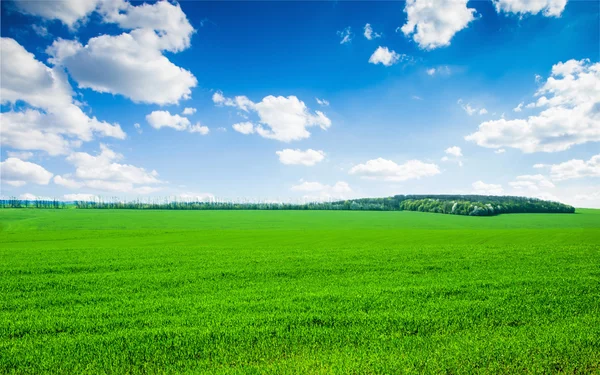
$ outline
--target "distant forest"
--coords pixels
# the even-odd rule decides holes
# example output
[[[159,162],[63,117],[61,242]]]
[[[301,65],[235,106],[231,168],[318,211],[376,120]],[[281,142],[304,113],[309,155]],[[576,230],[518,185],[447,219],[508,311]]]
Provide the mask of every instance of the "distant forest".
[[[39,208],[62,209],[68,208],[85,209],[143,209],[166,210],[336,210],[359,211],[413,211],[474,216],[491,216],[506,213],[574,213],[576,208],[561,203],[531,198],[511,196],[454,195],[397,195],[392,197],[378,198],[366,198],[325,202],[316,202],[299,204],[291,203],[248,203],[226,202],[180,201],[165,199],[150,202],[138,200],[126,202],[117,200],[109,201],[82,201],[66,202],[54,200],[47,200],[25,201],[14,198],[0,201],[0,207],[5,208]]]

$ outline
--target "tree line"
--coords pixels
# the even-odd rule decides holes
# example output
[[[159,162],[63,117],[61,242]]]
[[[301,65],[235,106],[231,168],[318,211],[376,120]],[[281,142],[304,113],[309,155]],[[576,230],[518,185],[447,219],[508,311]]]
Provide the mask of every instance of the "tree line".
[[[506,213],[575,213],[575,208],[565,204],[533,198],[510,196],[453,195],[396,195],[391,197],[379,198],[366,198],[338,201],[299,203],[211,201],[179,201],[166,198],[162,199],[125,201],[116,199],[107,200],[66,202],[55,200],[40,200],[30,201],[13,198],[0,201],[0,206],[4,208],[50,208],[55,209],[66,208],[89,209],[139,209],[162,210],[335,210],[358,211],[413,211],[474,216],[490,216]]]

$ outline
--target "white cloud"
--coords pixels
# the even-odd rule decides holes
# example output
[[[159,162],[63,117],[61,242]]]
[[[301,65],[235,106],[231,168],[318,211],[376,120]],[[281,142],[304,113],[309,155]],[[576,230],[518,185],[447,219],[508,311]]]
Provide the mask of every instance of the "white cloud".
[[[303,101],[299,100],[296,96],[290,96],[286,97],[280,96],[276,97],[271,95],[263,98],[261,102],[255,103],[245,96],[237,96],[233,99],[224,97],[222,93],[216,92],[213,96],[213,101],[216,105],[236,107],[247,112],[256,112],[259,118],[259,124],[255,126],[250,122],[246,122],[234,125],[233,129],[244,134],[256,133],[265,138],[275,139],[280,141],[287,142],[303,139],[310,137],[310,133],[307,128],[318,125],[321,129],[325,130],[331,126],[331,120],[321,111],[310,112]]]
[[[369,58],[369,63],[376,64],[381,64],[388,67],[395,64],[399,61],[404,60],[406,56],[405,55],[401,55],[392,50],[391,52],[387,47],[383,47],[379,46],[375,51]]]
[[[470,103],[468,103],[464,104],[464,101],[460,98],[457,102],[466,113],[470,116],[477,113],[480,115],[486,114],[488,113],[487,109],[483,108],[477,109],[479,108],[472,107]]]
[[[513,108],[513,111],[516,112],[521,112],[524,104],[523,102],[520,103],[516,106],[518,107]]]
[[[451,40],[457,32],[467,27],[470,22],[474,20],[475,9],[467,8],[467,0],[434,1],[432,0],[407,0],[404,11],[407,15],[407,22],[401,29],[405,36],[413,36],[413,40],[417,43],[421,49],[429,50],[450,45]]]
[[[371,25],[368,22],[364,27],[364,35],[366,39],[370,40],[378,38],[380,38],[382,34],[374,32]]]
[[[353,37],[353,34],[350,27],[347,27],[341,31],[337,31],[337,35],[342,38],[340,42],[340,44],[343,44],[350,43]]]
[[[288,165],[299,165],[312,166],[320,162],[325,158],[325,154],[323,151],[310,149],[304,151],[297,149],[284,149],[275,153],[279,156],[280,163]]]
[[[499,184],[487,184],[480,180],[473,183],[472,186],[474,190],[473,192],[474,194],[483,195],[499,195],[503,194],[503,189],[501,185]]]
[[[165,1],[134,6],[124,1],[115,0],[111,2],[102,2],[98,10],[104,22],[115,23],[124,29],[133,30],[119,35],[102,35],[89,39],[85,46],[78,42],[61,39],[56,40],[46,51],[51,57],[49,61],[58,66],[65,67],[81,88],[89,88],[98,92],[124,95],[135,102],[163,104],[173,104],[190,97],[192,88],[196,86],[197,80],[190,72],[173,64],[163,55],[163,51],[178,52],[188,48],[194,30],[179,5]]]
[[[518,14],[522,16],[528,14],[537,14],[540,12],[547,17],[559,17],[566,6],[567,0],[537,0],[533,1],[529,0],[493,0],[497,13],[501,12]]]
[[[190,127],[189,127],[188,131],[191,133],[198,133],[202,135],[207,135],[210,131],[208,127],[204,126],[199,123],[196,123],[196,124]]]
[[[209,128],[198,123],[195,125],[191,125],[191,122],[185,117],[180,116],[176,114],[172,114],[168,111],[153,111],[145,117],[147,121],[153,128],[158,129],[165,127],[172,128],[178,131],[187,131],[191,133],[198,133],[205,135],[209,133]]]
[[[187,202],[210,202],[215,200],[215,196],[213,194],[209,193],[183,193],[178,196],[178,197],[180,201]]]
[[[345,181],[339,181],[332,185],[323,184],[319,182],[310,182],[301,180],[299,184],[291,187],[291,191],[306,193],[303,197],[306,201],[320,201],[344,199],[348,197],[348,195],[352,193],[351,187]]]
[[[115,152],[102,143],[100,146],[101,152],[96,156],[83,152],[75,152],[70,154],[66,160],[75,166],[75,173],[72,175],[56,176],[53,181],[59,185],[74,189],[84,187],[100,190],[118,192],[131,192],[141,194],[148,194],[159,190],[159,187],[147,186],[138,186],[141,185],[155,185],[163,183],[158,177],[158,173],[154,170],[149,172],[142,168],[127,164],[118,163],[124,156]]]
[[[589,160],[586,161],[578,159],[573,159],[559,164],[549,165],[550,169],[551,178],[556,181],[560,181],[569,179],[573,179],[587,177],[600,177],[600,154],[592,156]]]
[[[37,196],[33,194],[29,193],[23,193],[25,194],[21,194],[18,199],[21,200],[26,200],[33,201],[37,200]]]
[[[505,153],[506,150],[502,148],[500,149],[498,149],[494,151],[494,153],[499,154]]]
[[[588,60],[570,60],[564,63],[558,63],[552,67],[552,74],[536,93],[538,100],[527,107],[545,107],[538,115],[530,116],[525,119],[487,121],[480,124],[478,131],[465,137],[466,140],[473,141],[483,147],[493,148],[510,147],[519,149],[526,153],[539,152],[553,152],[566,150],[574,145],[600,141],[600,63],[591,64]]]
[[[7,156],[10,158],[16,158],[22,160],[27,160],[32,158],[33,157],[33,153],[31,152],[19,152],[7,151]]]
[[[330,102],[324,99],[315,98],[318,104],[322,106],[329,106]]]
[[[41,185],[47,185],[52,177],[54,175],[41,166],[37,164],[21,160],[13,157],[9,157],[4,161],[0,163],[0,176],[3,182],[13,186],[22,186],[28,183],[33,183]]]
[[[51,155],[66,154],[73,147],[77,147],[83,141],[92,141],[94,134],[122,139],[127,137],[118,124],[112,124],[89,117],[78,107],[72,97],[73,93],[64,72],[57,68],[50,68],[39,61],[14,40],[9,38],[1,38],[1,77],[0,96],[3,104],[24,101],[32,107],[21,111],[10,111],[0,114],[2,129],[0,136],[2,145],[22,150],[42,150]]]
[[[134,123],[134,127],[138,133],[138,134],[142,134],[143,132],[141,128],[141,125],[138,123]]]
[[[196,113],[196,108],[187,107],[182,111],[182,115],[192,115]]]
[[[190,121],[186,118],[178,115],[177,114],[173,115],[168,111],[154,111],[149,114],[146,117],[147,122],[155,129],[159,129],[163,127],[167,127],[172,128],[178,131],[183,131],[188,129],[191,125]]]
[[[41,17],[50,20],[59,20],[66,25],[71,28],[76,26],[87,18],[97,7],[101,0],[72,0],[50,1],[15,0],[15,4],[18,10],[23,13]]]
[[[95,202],[100,200],[100,199],[97,195],[91,194],[79,193],[75,193],[77,194],[67,194],[63,195],[64,200],[67,201],[82,201]]]
[[[244,134],[252,134],[255,132],[254,125],[250,122],[240,122],[242,123],[237,123],[233,125],[232,126],[233,129],[238,132]]]
[[[556,186],[544,176],[540,174],[535,175],[525,175],[517,176],[516,181],[509,182],[510,186],[517,189],[527,189],[531,191],[538,191],[542,188],[553,188]]]
[[[463,156],[461,148],[457,146],[454,146],[447,148],[445,151],[446,154],[456,157],[460,157]]]
[[[38,35],[41,37],[46,38],[44,37],[49,37],[50,35],[46,27],[42,25],[32,24],[31,26],[33,31]]]
[[[53,179],[54,183],[58,185],[66,187],[71,189],[75,189],[79,188],[83,186],[83,183],[82,183],[70,178],[70,175],[65,175],[63,176],[59,175],[55,175]]]
[[[396,164],[395,162],[381,158],[370,160],[365,163],[356,165],[350,169],[349,174],[357,175],[364,179],[377,179],[385,181],[403,181],[413,179],[419,179],[423,177],[427,177],[436,175],[440,173],[439,167],[435,164],[427,163],[417,160],[410,160],[402,164]]]
[[[438,75],[450,75],[451,73],[450,67],[446,65],[441,65],[443,66],[434,67],[426,69],[426,73],[431,76]]]

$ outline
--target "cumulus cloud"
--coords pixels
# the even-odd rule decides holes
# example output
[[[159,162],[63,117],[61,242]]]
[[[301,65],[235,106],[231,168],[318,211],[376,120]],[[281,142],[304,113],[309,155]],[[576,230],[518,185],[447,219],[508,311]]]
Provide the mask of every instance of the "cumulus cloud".
[[[115,152],[104,144],[100,144],[100,148],[101,152],[96,156],[83,152],[75,152],[70,154],[66,160],[76,167],[73,175],[56,176],[53,181],[59,185],[74,189],[84,187],[99,190],[125,193],[130,192],[141,194],[146,194],[158,191],[161,187],[151,186],[147,185],[157,185],[164,182],[158,179],[158,174],[155,170],[147,171],[143,168],[128,164],[122,164],[117,162],[123,159],[123,155]]]
[[[182,115],[192,115],[196,113],[196,108],[187,107],[182,111]]]
[[[467,27],[469,23],[475,19],[475,9],[471,8],[467,8],[467,0],[447,0],[443,1],[423,0],[407,0],[404,11],[407,15],[407,23],[401,27],[401,30],[407,37],[412,35],[414,41],[418,44],[421,49],[429,50],[450,45],[451,40],[457,32]]]
[[[288,165],[299,165],[312,166],[320,162],[325,158],[325,154],[323,151],[310,149],[304,151],[297,149],[284,149],[275,153],[279,156],[280,163]]]
[[[592,156],[589,160],[585,161],[580,159],[573,159],[562,163],[546,166],[542,164],[538,164],[534,166],[538,168],[549,167],[552,180],[558,181],[588,177],[600,177],[600,154]]]
[[[349,174],[353,175],[357,175],[364,179],[380,180],[387,181],[403,181],[413,179],[419,179],[423,177],[427,177],[436,175],[440,173],[439,167],[435,164],[427,163],[417,160],[410,160],[402,164],[398,164],[393,161],[380,158],[370,160],[365,163],[356,165],[350,169]]]
[[[232,128],[236,131],[243,134],[252,134],[255,132],[254,125],[250,122],[240,122],[242,123],[237,123],[232,125]]]
[[[32,107],[19,111],[13,110],[0,114],[2,129],[0,140],[2,145],[22,150],[40,150],[52,155],[67,154],[71,148],[76,147],[83,141],[91,141],[95,135],[124,139],[126,136],[118,124],[111,124],[86,115],[77,105],[67,78],[60,69],[50,68],[39,61],[14,40],[9,38],[1,38],[1,79],[0,96],[4,105],[24,101]]]
[[[403,60],[407,58],[406,55],[396,53],[394,50],[390,51],[387,47],[383,47],[379,46],[375,51],[369,58],[369,63],[376,64],[381,64],[388,67],[397,63],[398,62]]]
[[[382,37],[381,36],[381,34],[379,33],[374,32],[371,25],[368,22],[364,27],[364,31],[363,35],[364,35],[366,39],[370,40],[374,39]]]
[[[117,35],[102,35],[89,39],[85,46],[78,41],[58,39],[46,51],[51,57],[49,61],[57,66],[64,67],[81,88],[89,88],[98,92],[124,95],[135,102],[163,104],[173,104],[190,97],[192,88],[196,86],[197,80],[190,72],[173,64],[168,58],[163,55],[163,51],[178,52],[189,47],[193,29],[179,5],[165,1],[134,6],[127,2],[116,0],[111,2],[102,2],[97,11],[104,22],[113,23],[124,29],[131,30]],[[55,5],[61,2],[47,2]]]
[[[570,60],[564,63],[559,63],[553,66],[551,75],[535,94],[538,99],[526,107],[539,107],[546,108],[538,114],[524,119],[507,120],[503,119],[484,122],[479,125],[478,131],[465,137],[466,140],[472,141],[483,147],[493,148],[510,147],[519,149],[526,153],[539,152],[554,152],[567,150],[574,145],[600,141],[600,63],[591,64],[589,60]]]
[[[0,163],[0,175],[2,182],[14,186],[22,186],[28,183],[33,183],[41,185],[47,185],[50,181],[53,175],[52,173],[48,171],[43,167],[37,164],[21,160],[13,157],[9,157],[4,161]]]
[[[168,111],[153,111],[145,117],[147,121],[153,128],[158,129],[165,127],[171,128],[180,131],[187,131],[191,133],[198,133],[205,135],[209,133],[209,128],[198,123],[196,125],[192,125],[190,121],[185,117],[180,116],[176,114],[172,114]]]
[[[531,191],[538,191],[543,188],[553,188],[556,186],[544,176],[540,174],[535,175],[525,175],[517,176],[515,181],[509,182],[510,186],[516,189],[527,189]]]
[[[255,112],[259,117],[258,125],[254,125],[250,122],[245,122],[233,125],[234,130],[246,134],[256,133],[265,138],[273,139],[285,142],[309,138],[311,133],[306,128],[317,126],[324,130],[331,126],[331,120],[321,111],[310,112],[303,101],[299,100],[296,96],[290,96],[286,97],[280,96],[276,97],[271,95],[264,98],[258,103],[253,102],[245,96],[237,96],[233,99],[224,97],[221,92],[216,92],[213,96],[213,102],[219,106],[228,106],[235,107],[246,112]]]
[[[97,7],[101,0],[72,0],[50,1],[42,1],[16,0],[14,3],[19,11],[26,14],[37,16],[50,20],[59,20],[70,28],[76,27],[79,23],[83,23],[86,19]]]
[[[501,185],[499,184],[487,184],[480,180],[473,183],[472,186],[474,190],[473,192],[474,194],[483,195],[499,195],[503,194],[503,189]]]
[[[337,35],[341,38],[340,44],[343,44],[350,43],[353,37],[353,34],[350,27],[346,27],[346,28],[340,31],[337,31]]]
[[[461,148],[457,146],[453,146],[448,148],[445,150],[445,153],[452,156],[459,157],[463,156]]]
[[[517,14],[521,16],[528,14],[537,14],[540,12],[547,17],[559,17],[563,11],[567,3],[567,0],[538,0],[534,1],[528,0],[493,0],[497,13],[501,12]]]

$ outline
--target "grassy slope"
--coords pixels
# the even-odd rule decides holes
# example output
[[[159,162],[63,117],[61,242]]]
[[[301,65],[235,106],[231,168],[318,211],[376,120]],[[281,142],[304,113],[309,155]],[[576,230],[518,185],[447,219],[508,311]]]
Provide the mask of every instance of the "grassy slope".
[[[116,211],[70,210],[0,210],[0,372],[122,373],[127,372],[274,372],[314,373],[423,372],[600,372],[600,210],[581,210],[575,215],[543,214],[505,215],[481,218],[408,212]]]

